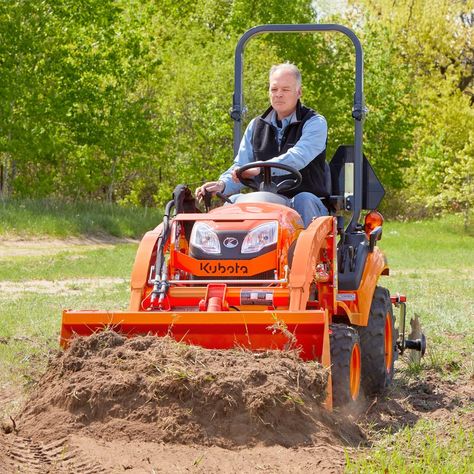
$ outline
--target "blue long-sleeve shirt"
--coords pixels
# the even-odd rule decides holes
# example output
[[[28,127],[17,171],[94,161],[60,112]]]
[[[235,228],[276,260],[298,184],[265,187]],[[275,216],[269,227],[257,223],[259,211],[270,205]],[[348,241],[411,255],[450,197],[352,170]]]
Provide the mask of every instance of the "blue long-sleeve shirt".
[[[327,138],[327,122],[323,116],[317,114],[312,117],[303,125],[302,134],[297,143],[286,152],[267,161],[270,162],[283,163],[300,170],[306,166],[318,155],[325,149]],[[235,169],[254,161],[252,139],[256,119],[254,117],[249,124],[246,129],[240,144],[239,150],[232,166],[218,178],[225,184],[224,192],[228,195],[239,193],[243,186],[241,183],[237,183],[232,180],[231,172]],[[273,110],[266,119],[277,128],[277,137],[280,144],[286,127],[291,123],[296,120],[296,112],[281,121],[281,127],[278,127],[276,114]],[[286,170],[272,169],[272,175],[281,175],[288,174]]]

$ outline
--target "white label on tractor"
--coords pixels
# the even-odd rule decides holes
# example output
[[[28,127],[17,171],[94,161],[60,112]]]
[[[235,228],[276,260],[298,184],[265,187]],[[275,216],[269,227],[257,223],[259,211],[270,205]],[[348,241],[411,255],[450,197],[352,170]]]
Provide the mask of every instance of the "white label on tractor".
[[[258,305],[273,306],[273,292],[265,291],[245,290],[241,290],[240,299],[240,305]]]
[[[344,194],[345,198],[346,198],[354,193],[354,163],[345,163],[344,168]]]
[[[336,297],[336,300],[339,301],[355,301],[356,299],[356,294],[354,293],[338,293]]]

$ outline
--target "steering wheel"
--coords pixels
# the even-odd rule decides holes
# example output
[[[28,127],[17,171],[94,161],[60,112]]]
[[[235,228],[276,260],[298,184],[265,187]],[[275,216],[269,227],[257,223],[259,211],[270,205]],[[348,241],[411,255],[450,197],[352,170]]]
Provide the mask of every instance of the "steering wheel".
[[[254,190],[271,192],[276,193],[292,190],[301,184],[302,180],[301,173],[295,168],[286,164],[267,161],[255,161],[247,164],[241,167],[236,171],[236,175],[240,182]],[[258,186],[252,179],[244,178],[242,175],[243,172],[255,168],[263,168],[263,180]],[[277,184],[272,182],[271,168],[281,169],[289,172],[293,176]]]

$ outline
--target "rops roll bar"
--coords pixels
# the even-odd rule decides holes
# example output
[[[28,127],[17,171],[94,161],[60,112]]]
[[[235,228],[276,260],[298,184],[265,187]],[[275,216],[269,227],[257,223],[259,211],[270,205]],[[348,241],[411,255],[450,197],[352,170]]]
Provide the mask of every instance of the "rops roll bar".
[[[333,24],[269,24],[254,27],[243,34],[236,47],[235,54],[235,78],[233,100],[233,105],[231,111],[231,117],[234,121],[234,157],[237,153],[240,145],[242,133],[243,97],[243,54],[245,45],[250,38],[265,33],[284,33],[326,31],[337,31],[346,35],[353,42],[356,57],[355,72],[355,89],[352,116],[355,125],[354,140],[354,191],[352,213],[352,217],[345,232],[353,231],[358,222],[362,206],[362,182],[363,124],[366,113],[363,90],[363,51],[359,40],[353,31],[341,25]]]

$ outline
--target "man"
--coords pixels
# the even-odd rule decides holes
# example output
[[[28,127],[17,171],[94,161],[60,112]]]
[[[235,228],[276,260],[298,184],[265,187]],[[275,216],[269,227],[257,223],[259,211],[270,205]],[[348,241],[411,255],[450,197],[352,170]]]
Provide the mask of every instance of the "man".
[[[303,179],[301,184],[295,189],[281,193],[291,199],[290,204],[302,217],[305,228],[310,224],[313,218],[328,214],[326,208],[320,198],[328,195],[325,185],[324,171],[327,134],[327,126],[325,118],[300,103],[301,90],[301,73],[295,65],[287,63],[274,66],[269,71],[269,95],[271,106],[260,116],[253,119],[249,124],[242,139],[234,164],[215,181],[208,182],[196,189],[197,199],[202,200],[205,190],[212,193],[221,192],[230,195],[238,193],[243,186],[237,178],[236,173],[241,166],[254,161],[266,161],[287,164],[299,170]],[[272,169],[275,183],[283,181],[288,173],[284,170]],[[252,178],[260,173],[259,167],[242,173],[244,178]]]

